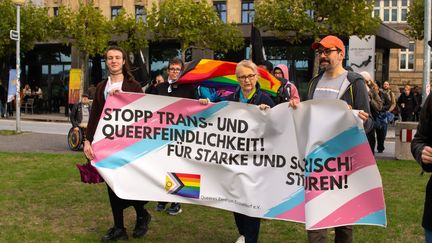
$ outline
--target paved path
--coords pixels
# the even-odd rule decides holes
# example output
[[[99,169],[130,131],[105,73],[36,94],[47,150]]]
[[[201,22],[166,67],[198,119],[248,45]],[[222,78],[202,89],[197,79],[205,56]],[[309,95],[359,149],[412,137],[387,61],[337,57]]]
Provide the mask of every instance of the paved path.
[[[63,135],[52,134],[30,133],[26,132],[18,135],[6,136],[0,136],[0,152],[38,152],[61,153],[78,153],[81,151],[74,152],[69,149],[67,143],[67,136]]]

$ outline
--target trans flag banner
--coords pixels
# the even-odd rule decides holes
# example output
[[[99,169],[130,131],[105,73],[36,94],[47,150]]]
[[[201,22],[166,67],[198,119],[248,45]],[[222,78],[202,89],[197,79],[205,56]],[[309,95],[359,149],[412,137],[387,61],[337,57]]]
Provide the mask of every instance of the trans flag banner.
[[[381,177],[360,121],[344,102],[336,100],[303,101],[295,111],[285,104],[281,104],[267,111],[261,111],[257,106],[232,102],[224,102],[201,105],[196,100],[130,93],[120,93],[109,97],[103,110],[92,146],[96,155],[92,163],[118,196],[125,199],[180,202],[204,205],[236,212],[256,217],[284,220],[304,223],[307,230],[359,224],[386,226],[385,207]]]

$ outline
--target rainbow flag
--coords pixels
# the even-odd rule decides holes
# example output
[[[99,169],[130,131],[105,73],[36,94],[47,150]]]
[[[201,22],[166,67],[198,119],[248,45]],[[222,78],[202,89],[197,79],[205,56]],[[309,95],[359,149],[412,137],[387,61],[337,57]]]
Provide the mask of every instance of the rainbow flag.
[[[201,60],[196,60],[189,63],[184,71],[176,82],[180,84],[197,84],[213,88],[222,88],[228,90],[234,90],[238,86],[238,82],[236,78],[235,71],[237,63],[224,61],[205,59],[199,59]],[[281,85],[281,82],[264,69],[258,67],[258,82],[262,90],[273,96],[276,96],[278,90]]]
[[[166,179],[165,188],[168,193],[185,197],[192,198],[199,198],[200,192],[200,175],[196,174],[174,173],[172,172],[167,174]]]

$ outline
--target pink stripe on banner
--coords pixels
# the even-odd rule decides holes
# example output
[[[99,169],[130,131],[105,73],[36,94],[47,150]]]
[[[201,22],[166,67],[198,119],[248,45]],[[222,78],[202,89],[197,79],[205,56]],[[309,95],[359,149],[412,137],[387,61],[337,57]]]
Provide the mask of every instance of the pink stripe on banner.
[[[122,137],[120,138],[115,138],[111,140],[105,138],[99,141],[94,144],[92,144],[93,150],[100,151],[104,150],[100,148],[110,147],[109,152],[107,149],[105,154],[99,153],[96,156],[94,160],[95,163],[102,160],[115,153],[122,150],[127,147],[134,144],[143,139],[137,138],[132,138]],[[170,112],[174,114],[174,121],[176,121],[180,114],[180,111],[182,111],[181,115],[186,115],[190,116],[196,114],[205,110],[213,106],[215,104],[210,103],[207,105],[201,105],[195,100],[185,99],[181,99],[176,102],[169,105],[157,111],[160,112]],[[159,121],[159,115],[155,112],[153,112],[153,117],[145,123],[143,118],[135,123],[131,124],[133,126],[147,126],[152,128],[157,127],[163,128],[173,125],[171,124],[161,124]],[[117,109],[121,107],[116,106]]]
[[[349,176],[359,170],[368,166],[376,164],[376,162],[368,143],[363,143],[337,156],[341,158],[349,157],[353,158],[352,163],[352,170],[348,171],[341,171],[331,172],[327,171],[319,172],[312,172],[309,176],[321,177],[322,176],[331,176],[348,175],[348,184],[349,182]],[[308,202],[327,191],[315,191],[305,190],[305,201]],[[335,168],[336,161],[329,164],[331,168]]]
[[[114,107],[119,108],[127,105],[128,104],[133,102],[143,97],[143,93],[122,92],[122,98],[118,98],[112,99],[113,98],[107,99],[107,101],[104,108],[107,107]],[[101,115],[100,119],[104,116],[104,112],[102,112]]]
[[[276,216],[274,217],[277,218],[282,219],[299,222],[305,222],[305,203],[303,202],[290,210]]]
[[[384,209],[383,192],[382,188],[375,188],[364,193],[354,198],[339,208],[331,214],[315,225],[310,228],[313,229],[317,229],[326,227],[328,225],[337,225],[339,226],[352,224],[370,214]],[[377,202],[372,204],[371,205],[370,201]],[[365,205],[371,206],[365,209]],[[351,217],[347,217],[348,214]]]

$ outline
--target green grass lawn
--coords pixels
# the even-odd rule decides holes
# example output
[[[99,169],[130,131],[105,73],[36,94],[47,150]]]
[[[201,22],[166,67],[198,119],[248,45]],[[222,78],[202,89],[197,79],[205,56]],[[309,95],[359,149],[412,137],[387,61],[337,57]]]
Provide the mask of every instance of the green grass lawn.
[[[101,237],[113,224],[105,184],[91,185],[81,183],[75,164],[84,162],[83,154],[4,153],[0,153],[0,242],[98,242]],[[421,226],[421,218],[423,207],[425,188],[429,175],[420,176],[420,168],[414,161],[378,161],[379,166],[383,179],[387,210],[388,224],[387,228],[372,226],[354,226],[354,242],[423,242],[423,230]],[[194,205],[183,205],[183,213],[177,216],[170,216],[164,213],[159,213],[154,210],[155,202],[150,202],[147,207],[153,217],[148,234],[137,242],[234,242],[238,236],[232,214],[227,211]],[[306,235],[303,224],[271,220],[262,220],[260,242],[306,242]],[[125,210],[125,223],[132,241],[131,234],[135,218],[133,207]]]

